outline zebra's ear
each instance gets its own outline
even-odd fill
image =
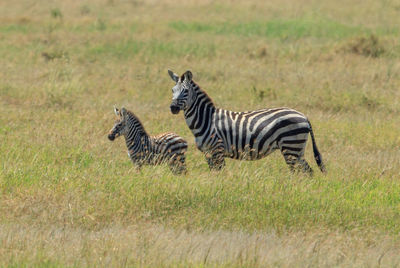
[[[123,107],[122,106],[120,113],[123,119],[124,117],[125,119],[126,113],[127,115],[127,110]]]
[[[116,116],[119,116],[120,115],[119,112],[118,108],[114,105],[114,112]]]
[[[192,81],[192,72],[189,70],[188,70],[184,73],[183,77],[184,75],[185,80],[189,81],[188,82]]]
[[[168,73],[173,81],[175,81],[175,83],[177,83],[179,79],[179,76],[170,70],[168,70]]]

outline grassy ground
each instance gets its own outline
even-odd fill
[[[0,265],[13,267],[26,266],[54,267],[63,266],[171,266],[175,267],[234,266],[331,266],[400,266],[400,149],[400,45],[399,41],[400,5],[397,1],[253,1],[105,1],[4,1],[0,3],[0,259]],[[202,154],[194,147],[194,139],[181,115],[175,116],[169,112],[172,82],[167,74],[167,68],[179,73],[191,68],[195,80],[208,92],[218,106],[237,111],[268,107],[285,106],[297,109],[309,117],[328,170],[326,177],[316,171],[314,177],[290,174],[281,155],[277,153],[255,162],[228,161],[224,172],[210,172]],[[166,166],[145,168],[138,174],[129,161],[122,138],[112,143],[106,139],[114,121],[113,104],[123,105],[137,114],[150,134],[173,131],[189,140],[188,164],[189,174],[175,177]],[[309,145],[305,157],[317,169]]]

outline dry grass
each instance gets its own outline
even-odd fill
[[[111,227],[95,231],[76,228],[57,228],[50,226],[2,225],[0,229],[0,239],[2,246],[0,253],[1,265],[17,264],[56,266],[103,266],[124,267],[136,266],[157,267],[163,266],[184,267],[222,266],[227,267],[237,266],[268,267],[274,266],[285,267],[322,267],[342,266],[357,267],[392,267],[400,265],[400,258],[393,239],[381,235],[379,242],[369,237],[360,237],[355,234],[347,234],[325,231],[319,231],[308,234],[302,233],[281,234],[258,232],[254,233],[219,231],[196,232],[184,230],[174,230],[148,224],[143,224],[139,226],[121,226],[117,224]]]
[[[343,52],[353,53],[358,55],[362,55],[368,57],[374,57],[374,58],[382,56],[383,53],[385,53],[385,48],[381,41],[375,36],[371,35],[367,37],[359,37],[344,45],[342,47],[339,51],[345,51]]]
[[[400,83],[399,4],[395,1],[232,1],[93,1],[0,1],[0,238],[0,266],[208,266],[399,266],[400,173]],[[167,74],[167,68],[180,73],[191,68],[195,79],[209,94],[218,106],[238,111],[280,106],[294,107],[309,117],[316,135],[317,143],[327,165],[328,173],[325,177],[317,172],[314,178],[291,175],[278,153],[256,162],[228,161],[223,173],[209,172],[204,157],[194,146],[194,139],[182,117],[171,115],[169,109],[172,83]],[[114,121],[113,104],[127,107],[138,115],[149,133],[172,131],[186,138],[190,146],[188,154],[188,176],[175,176],[165,167],[146,167],[137,174],[128,159],[123,141],[109,142],[106,136]],[[305,157],[316,170],[310,145]]]

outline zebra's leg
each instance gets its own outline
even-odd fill
[[[225,166],[224,153],[224,148],[221,146],[220,146],[214,150],[210,153],[206,153],[206,157],[210,170],[220,170]]]
[[[300,170],[305,173],[312,175],[312,169],[304,158],[304,154],[306,146],[307,137],[307,133],[305,137],[301,136],[296,140],[285,140],[277,142],[277,147],[279,147],[284,158],[291,171],[291,172],[300,171]]]
[[[223,155],[222,157],[218,155],[214,155],[211,157],[205,159],[207,160],[210,170],[221,170],[225,165],[225,161]]]
[[[288,165],[291,172],[294,173],[296,169],[296,164],[298,161],[298,157],[295,155],[288,153],[284,151],[283,150],[282,154],[284,158],[287,165]]]
[[[303,173],[307,173],[311,176],[313,175],[313,171],[311,167],[309,165],[307,161],[302,157],[301,157],[298,162],[299,166],[299,169],[300,167]]]
[[[298,170],[304,172],[302,173],[307,173],[311,176],[313,175],[313,171],[312,169],[304,157],[305,147],[305,142],[303,147],[298,151],[297,160],[297,162],[295,168]],[[294,148],[289,149],[292,150],[293,153],[292,154],[296,156],[296,155],[293,150]]]
[[[290,153],[285,150],[282,153],[284,157],[286,163],[289,167],[291,172],[293,173],[300,170],[304,173],[308,173],[311,177],[313,175],[313,171],[306,160],[304,158],[303,154],[298,155],[293,153]]]
[[[186,167],[185,158],[185,154],[183,153],[181,154],[175,154],[170,160],[169,166],[171,171],[175,174],[186,174],[187,170]]]
[[[139,161],[132,159],[131,159],[136,171],[136,172],[140,172],[142,165],[143,164]]]
[[[179,173],[182,174],[186,174],[187,172],[186,162],[186,158],[185,154],[181,154],[179,158],[178,157]]]
[[[207,163],[210,169],[212,169],[213,165],[211,154],[206,153],[205,156]]]

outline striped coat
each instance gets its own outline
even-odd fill
[[[185,154],[187,150],[187,142],[182,138],[176,134],[172,133],[165,133],[154,136],[148,135],[139,119],[131,112],[123,108],[119,110],[115,107],[115,112],[118,118],[110,132],[108,137],[112,142],[117,136],[124,135],[129,157],[139,170],[143,164],[152,165],[157,165],[167,162],[174,173],[179,173],[186,172],[185,158]]]
[[[321,171],[325,171],[321,156],[317,148],[311,125],[308,119],[301,113],[292,109],[286,108],[263,109],[255,111],[237,112],[216,108],[212,100],[192,79],[192,73],[188,71],[180,77],[169,70],[170,77],[177,83],[173,88],[173,99],[170,107],[172,113],[176,114],[183,109],[186,122],[195,137],[197,148],[204,152],[210,168],[219,169],[223,167],[225,157],[244,160],[254,160],[262,158],[279,149],[283,155],[286,162],[292,170],[299,168],[312,174],[312,169],[304,158],[304,153],[309,133],[311,135],[315,159]]]

